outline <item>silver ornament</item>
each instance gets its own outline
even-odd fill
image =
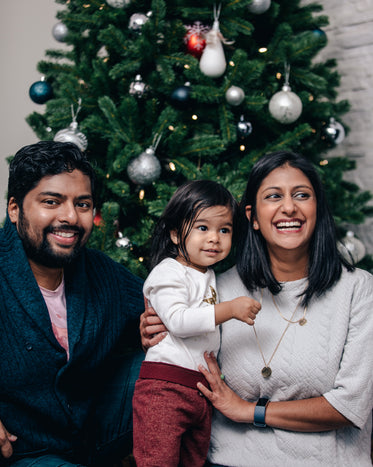
[[[61,22],[59,22],[55,24],[52,29],[52,34],[55,39],[59,42],[65,42],[67,36],[69,31],[68,30],[67,26],[63,23]]]
[[[138,98],[140,98],[144,96],[148,90],[148,85],[145,84],[142,80],[142,78],[140,74],[136,75],[135,80],[135,81],[131,83],[129,89],[129,94]]]
[[[282,90],[273,95],[269,103],[269,111],[273,118],[277,119],[280,123],[287,124],[292,123],[298,119],[302,112],[302,102],[300,98],[296,94],[292,92],[290,86],[286,83],[282,88]]]
[[[237,125],[237,135],[238,139],[242,141],[246,139],[252,132],[252,125],[250,122],[246,121],[244,115],[241,115],[240,119]]]
[[[329,122],[329,123],[323,130],[324,139],[326,139],[337,144],[341,143],[344,140],[345,136],[345,131],[343,126],[337,121],[332,117]]]
[[[245,97],[245,94],[242,88],[236,86],[232,86],[226,91],[225,95],[226,101],[230,104],[234,106],[236,106],[240,105],[243,101]]]
[[[160,176],[161,170],[161,166],[159,160],[155,156],[155,152],[153,147],[149,147],[142,153],[136,158],[130,162],[127,168],[127,172],[129,177],[133,183],[141,185],[147,185],[155,181]]]
[[[348,231],[345,236],[338,244],[338,249],[344,258],[349,262],[357,263],[364,258],[366,251],[364,244],[360,240],[355,237],[353,231]]]
[[[248,7],[249,11],[254,14],[261,14],[268,10],[269,9],[271,4],[271,0],[252,0],[252,1]]]
[[[73,121],[68,128],[58,131],[54,137],[54,141],[63,142],[70,142],[76,144],[81,151],[85,151],[87,149],[88,143],[87,137],[83,133],[78,130],[78,125],[76,121]]]
[[[106,0],[107,4],[112,7],[115,8],[122,8],[129,5],[131,2],[131,0]]]
[[[118,232],[118,238],[115,243],[118,248],[122,248],[127,249],[131,248],[132,244],[128,237],[124,237],[122,233],[120,232]]]
[[[129,29],[130,29],[135,32],[140,32],[143,26],[149,19],[150,12],[146,15],[142,13],[135,13],[130,17],[129,24]]]

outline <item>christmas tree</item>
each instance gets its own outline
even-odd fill
[[[361,223],[373,210],[366,205],[372,195],[343,180],[344,172],[355,167],[348,158],[327,158],[327,151],[341,142],[347,130],[341,118],[349,109],[348,101],[338,101],[337,91],[339,78],[335,60],[315,61],[318,51],[327,45],[327,38],[322,28],[329,24],[320,4],[301,5],[299,0],[225,0],[220,2],[187,0],[55,0],[64,7],[57,14],[58,22],[53,31],[54,38],[69,45],[68,50],[47,50],[45,59],[37,67],[46,78],[29,91],[34,102],[46,102],[45,112],[31,114],[27,120],[39,138],[74,142],[86,150],[98,173],[98,195],[96,225],[91,243],[142,276],[147,274],[151,233],[155,223],[175,189],[187,179],[214,179],[226,186],[239,200],[244,190],[250,168],[265,153],[282,149],[300,152],[314,162],[324,180],[340,237],[344,236],[348,225]],[[365,259],[368,269],[373,264]]]

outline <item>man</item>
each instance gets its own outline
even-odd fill
[[[4,227],[0,232],[0,466],[28,467],[47,466],[101,465],[108,467],[117,459],[130,453],[132,438],[131,415],[132,392],[143,356],[138,335],[138,317],[143,310],[142,281],[103,254],[85,247],[93,226],[94,194],[94,172],[89,162],[74,144],[43,141],[20,149],[10,164],[8,188],[8,211]],[[138,347],[136,352],[124,349]]]

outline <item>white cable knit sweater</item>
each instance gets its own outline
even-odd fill
[[[273,401],[278,401],[310,398],[322,395],[340,412],[352,422],[354,426],[321,433],[303,433],[267,428],[261,429],[249,424],[236,424],[215,411],[209,457],[212,463],[235,467],[332,467],[371,466],[370,455],[370,441],[372,425],[373,376],[373,276],[361,269],[351,273],[344,271],[340,280],[333,288],[320,298],[312,300],[306,315],[307,323],[304,327],[291,323],[271,363],[272,376],[265,380],[260,372],[264,365],[252,327],[233,319],[222,325],[222,342],[219,360],[228,385],[246,400],[255,401],[260,397],[267,396]],[[262,351],[267,363],[287,324],[275,308],[269,293],[265,289],[262,308],[257,317],[255,326]],[[230,300],[241,295],[249,295],[234,268],[219,276],[218,283],[220,301]],[[304,288],[305,280],[283,283],[283,290],[275,299],[283,315],[289,319],[298,301],[296,297]],[[299,307],[293,320],[299,319],[303,314],[303,308]],[[253,296],[260,301],[260,291]]]

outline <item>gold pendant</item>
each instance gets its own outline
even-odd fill
[[[261,372],[263,377],[266,378],[270,377],[272,373],[272,371],[270,367],[266,366],[261,370]]]
[[[303,318],[299,320],[299,324],[300,326],[304,326],[307,322],[308,321],[304,318]]]

